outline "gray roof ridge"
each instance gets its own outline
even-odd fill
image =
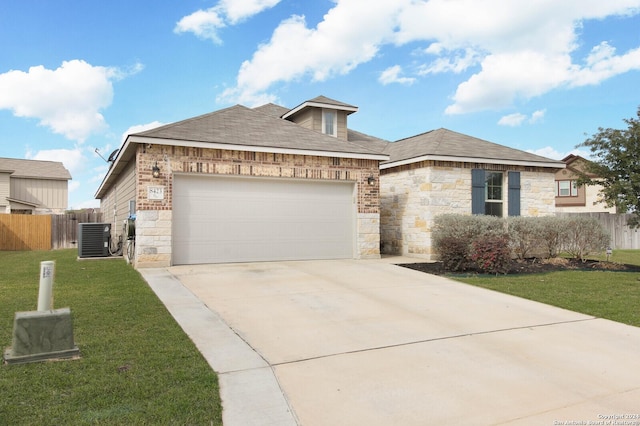
[[[440,128],[399,140],[391,144],[389,150],[392,158],[391,162],[408,160],[412,158],[419,158],[429,155],[435,155],[453,157],[483,158],[499,160],[503,159],[550,163],[564,164],[564,163],[520,149],[497,143],[444,128]]]
[[[133,135],[141,137],[179,139],[186,141],[217,142],[212,140],[197,138],[188,138],[186,134],[180,134],[182,129],[201,123],[206,123],[207,119],[215,118],[219,113],[221,117],[229,114],[234,115],[243,114],[254,117],[257,122],[273,128],[279,128],[283,131],[294,132],[299,136],[303,133],[308,135],[306,139],[312,138],[316,142],[311,142],[311,146],[316,145],[312,148],[303,143],[296,147],[289,144],[271,143],[265,139],[263,143],[257,146],[277,148],[289,148],[304,151],[316,150],[330,152],[350,152],[377,155],[381,154],[379,150],[368,146],[362,146],[351,141],[341,141],[341,147],[336,150],[336,138],[301,126],[295,123],[264,111],[258,110],[240,105],[230,107],[162,126],[142,132]],[[237,142],[241,145],[251,146],[251,143]],[[231,142],[216,141],[226,144]],[[235,127],[239,128],[237,122]]]
[[[393,142],[390,142],[395,144],[397,143],[400,143],[407,140],[412,139],[414,139],[420,136],[426,135],[434,132],[439,129],[433,129],[421,133],[403,138],[397,140]]]

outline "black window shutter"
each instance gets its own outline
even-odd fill
[[[508,174],[508,216],[520,216],[521,204],[521,198],[520,194],[521,190],[520,179],[520,172],[510,171]]]
[[[480,215],[485,213],[485,171],[482,169],[471,169],[472,181],[472,215],[480,214]]]

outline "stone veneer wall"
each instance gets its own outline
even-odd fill
[[[550,169],[481,164],[426,161],[381,171],[381,227],[382,253],[410,256],[435,261],[435,254],[432,247],[431,232],[436,216],[444,214],[471,214],[471,168],[477,168],[496,171],[521,171],[521,216],[540,216],[553,214],[555,210],[554,170]],[[504,213],[508,210],[505,181]]]
[[[357,249],[356,258],[380,258],[380,235],[379,172],[377,160],[370,160],[239,151],[171,146],[150,145],[138,147],[136,164],[137,168],[136,267],[165,267],[171,265],[172,186],[174,173],[186,173],[325,180],[351,181],[355,183],[357,195]],[[163,199],[149,200],[148,191],[149,186],[163,188]],[[160,178],[152,178],[151,169],[157,163],[160,170]],[[375,179],[375,185],[368,185],[367,180],[370,175]]]

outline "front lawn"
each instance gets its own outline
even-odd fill
[[[73,319],[74,340],[81,353],[81,358],[76,360],[0,366],[0,424],[15,425],[54,424],[165,424],[222,425],[217,376],[139,274],[121,259],[78,261],[76,249],[41,252],[0,252],[0,343],[2,351],[11,346],[14,314],[18,311],[34,311],[37,307],[40,261],[55,260],[54,308],[70,307]]]
[[[640,273],[628,272],[571,270],[538,274],[508,275],[494,276],[487,275],[465,276],[449,276],[459,281],[485,288],[490,289],[582,313],[640,327]],[[610,260],[614,262],[636,265],[640,265],[640,250],[615,250]],[[606,256],[602,255],[600,260],[606,260]]]

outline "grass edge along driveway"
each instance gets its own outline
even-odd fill
[[[19,311],[32,311],[37,309],[40,262],[50,260],[56,261],[53,292],[55,309],[66,307],[71,308],[75,344],[80,348],[81,358],[77,360],[0,366],[0,424],[22,425],[41,424],[190,424],[222,425],[222,415],[217,376],[137,271],[120,259],[77,261],[77,250],[60,250],[42,252],[0,252],[0,342],[2,351],[11,346],[14,314]]]
[[[590,271],[580,271],[576,270],[526,275],[511,276],[507,275],[497,276],[482,275],[472,276],[449,275],[448,277],[461,282],[540,302],[569,310],[634,326],[640,327],[640,274],[636,272]],[[620,263],[640,265],[640,250],[614,250],[611,261]],[[598,260],[606,261],[602,255]]]

